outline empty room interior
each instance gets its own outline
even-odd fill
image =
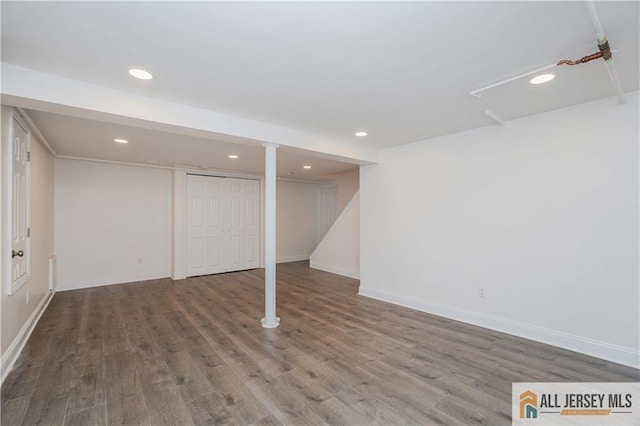
[[[640,173],[640,2],[1,2],[1,330],[2,425],[377,424],[505,424],[559,418],[569,413],[545,410],[545,399],[524,400],[521,383],[605,383],[635,386],[626,411],[608,411],[623,425],[640,420]]]

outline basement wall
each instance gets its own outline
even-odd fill
[[[276,256],[276,262],[286,262],[304,260],[308,260],[311,254],[317,245],[318,195],[318,184],[288,181],[277,181],[277,191]]]
[[[639,221],[639,123],[638,92],[629,94],[629,104],[619,105],[616,98],[609,98],[508,122],[506,126],[495,125],[383,150],[379,164],[361,167],[360,181],[361,221],[361,294],[562,347],[640,368],[639,339],[640,332],[638,259]]]
[[[338,215],[341,213],[359,189],[359,170],[358,168],[347,171],[328,175],[324,177],[328,179],[327,184],[335,184],[338,188]]]
[[[58,289],[63,290],[158,278],[169,276],[170,260],[171,174],[169,170],[81,161],[57,158],[56,163],[55,192],[55,213],[56,251],[58,258]]]
[[[7,294],[6,270],[2,269],[1,310],[1,329],[2,379],[8,371],[7,367],[15,360],[32,327],[50,299],[49,284],[49,258],[54,252],[54,184],[54,158],[34,134],[31,134],[31,143],[31,278],[11,295]],[[4,161],[7,144],[11,140],[8,133],[9,125],[9,107],[2,106],[2,157]],[[9,200],[3,186],[2,208],[4,212]],[[4,229],[4,220],[2,232],[3,238],[11,235],[10,229]],[[10,253],[3,253],[3,257],[10,258]],[[29,304],[26,296],[29,291]],[[9,181],[3,181],[4,186]]]
[[[58,291],[166,277],[171,275],[173,197],[172,192],[173,179],[171,170],[83,161],[57,158],[55,180],[55,212],[56,252],[58,256]],[[278,261],[306,260],[317,244],[317,184],[277,181],[278,207]]]

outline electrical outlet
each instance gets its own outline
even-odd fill
[[[140,256],[137,260],[138,265],[139,264],[143,264],[143,260]]]
[[[30,300],[30,292],[28,289],[26,292],[26,304],[29,304]]]
[[[481,298],[486,298],[486,288],[484,286],[480,286],[478,290],[478,297]]]

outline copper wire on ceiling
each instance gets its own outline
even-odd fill
[[[612,58],[612,53],[608,41],[606,40],[598,45],[600,51],[590,55],[585,56],[580,59],[575,61],[567,60],[560,60],[556,65],[576,65],[588,62],[597,59],[602,58],[606,61]]]
[[[625,104],[627,99],[615,67],[613,57],[614,50],[611,49],[607,40],[595,7],[594,1],[588,0],[585,3],[594,28],[599,52],[586,56],[575,61],[565,59],[537,69],[497,82],[481,88],[470,91],[469,94],[477,98],[482,98],[482,93],[488,90],[537,73],[562,65],[577,65],[583,63],[589,62],[596,59],[603,58],[610,79],[613,87],[617,94],[621,104]]]

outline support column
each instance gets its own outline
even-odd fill
[[[268,143],[264,144],[265,150],[265,244],[264,248],[265,258],[265,317],[261,320],[263,328],[276,328],[279,324],[280,318],[276,316],[276,161],[278,144]]]

